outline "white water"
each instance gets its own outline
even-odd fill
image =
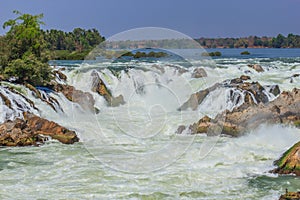
[[[77,105],[70,102],[61,94],[49,94],[57,99],[64,112],[56,112],[44,102],[35,98],[27,91],[27,97],[34,101],[40,112],[32,111],[69,128],[74,129],[79,135],[81,142],[71,145],[64,145],[52,140],[40,147],[8,148],[0,148],[0,199],[162,199],[275,199],[288,188],[292,190],[300,190],[299,179],[292,177],[279,177],[267,172],[275,167],[271,164],[286,150],[300,139],[299,129],[279,125],[271,126],[264,125],[240,138],[214,137],[183,135],[174,135],[178,126],[191,124],[205,115],[214,116],[223,110],[232,108],[243,103],[238,97],[245,95],[235,89],[231,102],[229,93],[230,89],[218,89],[210,94],[195,111],[188,110],[180,112],[176,110],[195,92],[227,79],[239,77],[249,68],[245,65],[252,60],[236,60],[224,59],[225,64],[217,64],[225,68],[213,68],[204,66],[209,78],[191,79],[192,68],[181,76],[177,69],[160,62],[155,63],[165,71],[152,67],[154,63],[133,63],[140,68],[122,71],[115,75],[107,68],[108,63],[100,65],[83,64],[81,69],[96,68],[99,75],[112,92],[113,96],[123,95],[126,104],[118,107],[108,107],[103,97],[93,93],[96,100],[95,106],[100,109],[100,114],[92,114],[83,110]],[[299,86],[299,76],[291,83],[287,77],[300,72],[297,66],[286,73],[285,69],[291,64],[273,61],[274,68],[260,74],[250,69],[252,81],[258,81],[264,85],[279,84],[281,91]],[[68,83],[82,90],[91,92],[91,71],[83,71],[79,72],[75,70],[67,71]],[[18,112],[12,114],[15,109],[10,110],[1,102],[1,119],[19,116]],[[16,99],[24,105],[28,106],[25,100],[0,86],[0,92],[6,94],[10,100]],[[194,62],[194,67],[201,64]]]

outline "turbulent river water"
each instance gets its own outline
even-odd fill
[[[50,64],[66,68],[64,72],[68,78],[68,83],[81,90],[91,92],[95,99],[95,106],[100,110],[98,114],[89,113],[76,104],[69,101],[61,94],[45,92],[44,96],[51,96],[57,99],[63,111],[56,112],[45,103],[33,97],[26,88],[18,85],[18,89],[34,102],[40,113],[26,104],[25,100],[11,93],[2,85],[0,90],[12,99],[24,104],[23,108],[76,131],[81,141],[70,146],[51,140],[39,147],[22,147],[0,148],[0,199],[204,199],[277,199],[287,188],[292,191],[300,189],[300,179],[292,176],[279,176],[267,172],[274,168],[273,161],[300,139],[299,129],[281,125],[263,125],[239,138],[221,137],[222,136],[208,137],[204,135],[175,134],[179,125],[188,125],[197,121],[206,114],[212,117],[226,109],[231,109],[241,102],[228,102],[228,89],[216,90],[207,97],[196,110],[178,111],[179,107],[187,100],[192,93],[228,79],[237,78],[244,74],[249,75],[253,81],[257,81],[264,85],[278,84],[281,90],[289,90],[300,85],[300,77],[291,77],[300,73],[300,50],[280,49],[250,49],[251,56],[239,56],[240,50],[221,50],[223,56],[206,62],[191,59],[185,62],[158,59],[148,60],[138,59],[128,62],[85,62],[55,61]],[[107,106],[104,98],[91,91],[91,71],[96,72],[105,83],[114,96],[123,95],[125,104],[115,107]],[[21,115],[22,110],[10,111],[1,101],[1,121]],[[205,78],[190,78],[196,67],[203,67],[209,76]],[[259,73],[249,68],[246,64],[260,64],[266,71]]]

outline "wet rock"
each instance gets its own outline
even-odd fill
[[[0,92],[0,97],[4,103],[5,105],[11,109],[12,107],[11,102],[5,95]]]
[[[278,167],[272,171],[273,173],[284,174],[294,174],[298,176],[300,176],[300,141],[297,143],[284,153],[279,160],[275,161],[274,164]]]
[[[42,95],[40,91],[36,88],[30,84],[26,83],[25,86],[26,87],[30,90],[35,97],[41,100],[49,105],[54,111],[58,112],[58,109],[61,110],[59,111],[64,112],[59,103],[58,100],[53,97],[49,96],[50,97],[44,97],[46,96]],[[57,110],[57,107],[54,105],[58,105],[58,108]]]
[[[91,90],[94,92],[95,92],[104,97],[104,98],[107,102],[109,106],[115,107],[121,105],[125,103],[122,95],[116,96],[118,97],[113,97],[111,93],[108,89],[103,81],[102,81],[97,72],[93,71],[91,74],[92,78],[92,86]]]
[[[45,136],[50,136],[50,137],[59,141],[65,144],[72,144],[79,141],[79,140],[75,132],[68,129],[54,122],[44,119],[32,114],[24,113],[24,119],[17,118],[13,121],[6,121],[0,125],[0,146],[22,146],[37,145],[42,144],[46,140]]]
[[[199,104],[203,103],[202,102],[210,92],[214,90],[218,87],[219,87],[219,84],[216,84],[204,90],[202,90],[191,95],[189,99],[179,108],[178,109],[179,111],[188,109],[189,108],[193,109],[191,110],[196,110]]]
[[[247,66],[257,71],[258,72],[264,72],[264,70],[261,65],[257,64],[250,64]]]
[[[61,72],[61,68],[60,70],[54,70],[53,72],[55,76],[56,76],[61,80],[66,81],[67,80],[67,76],[63,73]]]
[[[247,82],[243,82],[243,83],[238,85],[236,88],[241,90],[242,91],[246,91],[251,93],[254,97],[257,103],[263,102],[261,103],[267,103],[268,101],[268,97],[264,92],[265,89],[257,82],[251,82],[253,83]]]
[[[183,125],[182,125],[180,126],[179,126],[176,132],[176,134],[180,134],[184,132],[183,131],[187,128]]]
[[[165,69],[163,67],[156,64],[155,64],[151,66],[153,67],[152,68],[159,70],[162,74],[165,73]]]
[[[269,93],[271,93],[275,96],[279,95],[281,91],[280,90],[278,85],[271,85],[273,86],[269,86]]]
[[[278,98],[273,101],[266,104],[252,104],[246,101],[240,106],[235,108],[231,111],[227,110],[219,114],[213,119],[207,119],[207,117],[201,119],[197,122],[193,124],[189,127],[191,133],[208,133],[208,135],[213,135],[219,133],[234,136],[238,136],[242,135],[248,131],[256,128],[260,125],[266,123],[277,123],[290,124],[300,128],[300,89],[295,88],[290,92],[285,91],[280,94]]]
[[[61,92],[68,100],[79,104],[83,109],[88,109],[86,110],[94,111],[95,109],[94,107],[95,101],[93,97],[90,93],[75,89],[75,87],[69,85],[61,84],[60,84],[57,83],[52,85],[52,89],[57,92]]]
[[[251,80],[251,77],[246,75],[243,75],[239,78],[244,81],[247,80]]]
[[[195,68],[193,71],[192,75],[190,76],[193,78],[198,78],[207,77],[207,75],[206,71],[202,68]]]
[[[244,94],[244,102],[248,102],[251,106],[252,104],[267,103],[269,102],[269,98],[266,93],[268,92],[272,93],[276,97],[280,92],[278,85],[270,86],[269,87],[269,91],[265,91],[267,90],[261,85],[257,82],[253,82],[251,83],[244,80],[247,80],[251,78],[247,76],[241,76],[240,78],[230,79],[232,80],[227,80],[220,84],[216,84],[211,87],[208,88],[195,93],[190,96],[190,98],[177,110],[187,110],[185,109],[192,108],[190,109],[195,110],[199,107],[197,106],[200,105],[210,92],[214,91],[218,88],[231,88],[230,95],[230,100],[232,101],[236,101],[235,103],[239,102],[240,98],[242,98],[242,95],[239,95],[239,97],[234,96],[237,95],[233,90],[237,90]]]
[[[290,192],[286,191],[286,194],[280,196],[279,200],[300,200],[300,192]]]

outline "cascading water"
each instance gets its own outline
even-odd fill
[[[276,199],[287,187],[292,191],[300,188],[299,181],[294,177],[279,177],[267,172],[273,168],[273,163],[282,153],[299,139],[299,129],[278,125],[262,126],[239,138],[195,136],[175,134],[177,127],[195,122],[205,115],[213,117],[225,109],[231,110],[243,103],[246,93],[235,88],[220,87],[209,93],[195,111],[190,109],[178,111],[179,107],[194,93],[226,80],[239,77],[248,69],[244,64],[253,60],[223,58],[216,62],[218,67],[214,68],[191,61],[195,66],[204,68],[210,78],[192,78],[193,68],[182,68],[188,70],[182,73],[180,65],[159,61],[150,63],[146,62],[133,62],[126,68],[124,63],[110,63],[78,64],[79,67],[66,69],[67,83],[78,89],[91,93],[95,99],[95,107],[99,108],[99,113],[93,113],[83,109],[78,104],[71,102],[61,93],[46,93],[39,90],[46,100],[53,96],[59,102],[53,106],[59,111],[61,107],[64,112],[55,112],[48,104],[36,98],[25,87],[23,95],[35,103],[36,109],[23,97],[2,85],[0,91],[11,103],[11,108],[5,104],[5,100],[1,97],[1,122],[21,116],[23,111],[31,112],[51,120],[76,131],[82,141],[73,145],[63,145],[53,140],[40,147],[0,148],[0,199],[33,199],[39,196],[48,199],[143,199],[272,199]],[[299,72],[300,63],[292,64],[281,61],[272,63],[275,67],[261,74],[251,71],[251,81],[258,81],[263,85],[279,84],[281,91],[297,86],[296,82],[291,83],[281,74],[284,69],[282,63],[293,68],[288,76]],[[115,107],[110,107],[104,97],[91,90],[92,82],[91,74],[95,70],[114,97],[123,95],[125,104]],[[266,87],[264,91],[270,101],[276,97]],[[255,103],[257,103],[253,94],[249,93]],[[255,60],[264,65],[265,61]],[[120,171],[126,171],[131,173],[124,173]]]

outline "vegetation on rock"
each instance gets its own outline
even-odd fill
[[[243,55],[250,55],[250,52],[248,51],[244,51],[239,54]]]

